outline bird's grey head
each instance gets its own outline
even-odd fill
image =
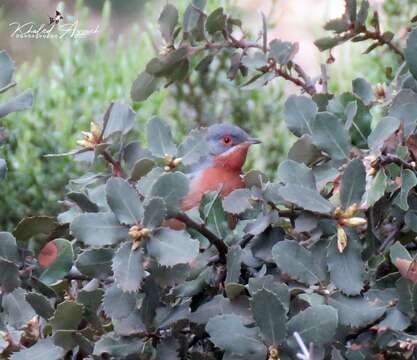
[[[212,125],[208,128],[206,138],[209,145],[211,155],[216,156],[220,155],[228,151],[234,147],[243,143],[254,144],[259,143],[259,141],[250,137],[244,130],[237,126],[230,124],[224,123]]]

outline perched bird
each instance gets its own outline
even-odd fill
[[[188,175],[190,180],[190,191],[183,200],[182,205],[182,210],[186,211],[198,206],[204,193],[210,191],[216,191],[222,188],[222,197],[226,196],[234,190],[245,186],[242,179],[242,168],[245,162],[248,150],[251,145],[260,143],[260,141],[251,137],[243,130],[239,127],[231,124],[222,123],[213,125],[208,128],[206,137],[209,147],[209,155],[204,159],[196,167],[192,168]]]

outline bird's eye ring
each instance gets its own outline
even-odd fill
[[[232,144],[232,140],[230,136],[225,136],[222,140],[224,144],[229,146],[230,145]]]

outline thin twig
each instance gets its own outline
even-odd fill
[[[184,223],[188,227],[194,229],[207,238],[208,241],[214,246],[215,246],[218,251],[219,255],[219,262],[225,264],[226,262],[226,257],[228,250],[228,248],[224,242],[212,232],[203,224],[199,224],[192,219],[185,213],[179,213],[174,217],[178,220]]]
[[[112,167],[113,175],[119,177],[123,177],[123,174],[121,166],[119,161],[115,160],[111,155],[110,153],[105,150],[101,153],[103,157],[106,161],[112,165]]]

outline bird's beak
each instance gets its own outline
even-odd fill
[[[253,144],[258,144],[263,143],[259,140],[254,138],[249,138],[247,141],[248,143],[252,145]]]

